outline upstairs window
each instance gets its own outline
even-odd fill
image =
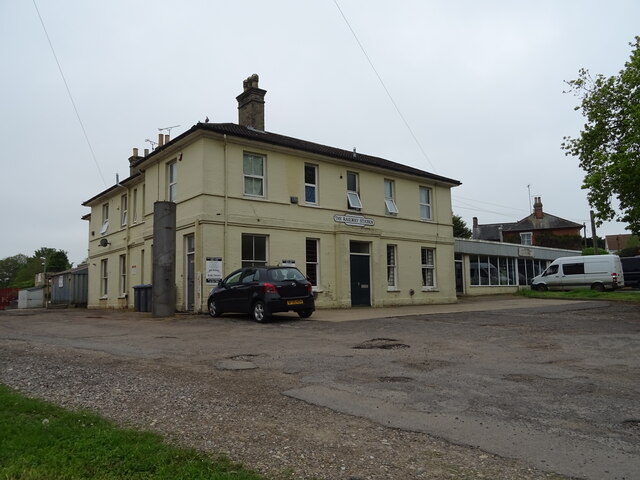
[[[128,205],[128,199],[126,194],[121,196],[121,226],[124,226],[123,227],[127,225]]]
[[[520,233],[521,244],[524,245],[532,245],[532,232],[524,232]]]
[[[107,233],[109,225],[109,205],[110,204],[106,203],[102,205],[102,226],[100,232],[101,236]]]
[[[419,191],[420,199],[420,218],[423,220],[432,220],[432,192],[431,188],[425,187],[420,187]]]
[[[395,189],[394,180],[384,179],[384,199],[386,211],[389,214],[396,215],[398,212],[397,206],[394,199]]]
[[[167,200],[171,202],[176,202],[177,182],[177,164],[175,161],[167,164],[167,184],[168,188],[167,195]]]
[[[244,190],[244,196],[264,197],[265,171],[265,157],[260,155],[244,153],[243,160]]]
[[[306,164],[305,163],[304,170],[305,203],[310,204],[318,204],[318,165]]]
[[[358,174],[353,172],[347,172],[347,204],[349,209],[356,210],[362,210],[362,204],[359,195],[359,183]]]
[[[137,205],[138,203],[138,199],[137,188],[133,190],[133,198],[132,202],[133,202],[132,206],[133,210],[133,223],[136,224],[138,220],[138,209]]]

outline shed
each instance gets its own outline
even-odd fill
[[[51,274],[50,280],[51,296],[50,305],[64,305],[80,307],[86,307],[88,295],[88,265],[85,264],[73,269],[68,270]]]

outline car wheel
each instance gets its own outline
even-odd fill
[[[314,310],[310,310],[306,309],[308,310],[301,310],[297,312],[300,318],[308,318],[312,315],[313,311]]]
[[[604,285],[600,283],[594,283],[591,287],[592,290],[599,292],[603,292],[605,289]]]
[[[211,317],[219,317],[222,313],[218,307],[217,302],[214,301],[216,300],[210,299],[208,303],[208,310]]]
[[[252,315],[254,320],[259,323],[263,323],[269,320],[269,314],[265,305],[263,301],[258,300],[254,304],[252,310]]]

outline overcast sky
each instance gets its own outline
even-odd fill
[[[31,255],[41,246],[66,250],[74,265],[87,258],[88,224],[80,218],[90,210],[80,204],[128,175],[128,160],[133,147],[148,148],[147,139],[157,140],[158,128],[179,125],[170,132],[173,138],[208,116],[211,122],[237,122],[237,96],[242,90],[242,81],[254,72],[260,75],[260,87],[266,89],[265,124],[268,131],[385,158],[462,181],[462,185],[452,190],[453,210],[471,226],[474,215],[483,223],[514,222],[530,214],[530,197],[541,196],[545,212],[576,222],[589,224],[589,208],[577,159],[565,156],[560,147],[564,135],[577,136],[585,121],[573,108],[579,99],[563,93],[565,80],[575,79],[581,66],[606,75],[617,74],[629,58],[633,37],[640,34],[640,3],[635,0],[585,1],[469,1],[289,0],[200,1],[62,0],[0,0],[0,131],[2,167],[0,197],[2,212],[0,259],[20,253]],[[622,224],[610,223],[598,230],[599,235],[626,233]],[[56,56],[76,106],[81,126],[56,61]],[[55,53],[55,57],[38,15],[38,9]]]

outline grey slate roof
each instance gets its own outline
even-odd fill
[[[232,123],[199,123],[167,144],[167,146],[199,130],[209,131],[261,142],[325,156],[369,166],[373,166],[422,177],[450,184],[456,186],[461,185],[460,181],[438,175],[378,157],[354,152],[265,131],[262,131]],[[148,156],[143,158],[132,166],[135,166],[165,148],[165,146],[158,148]]]
[[[520,232],[542,230],[548,230],[568,228],[582,228],[583,225],[546,213],[545,212],[543,218],[539,219],[532,214],[515,223],[505,224],[502,231]]]
[[[199,122],[188,130],[164,145],[158,147],[146,157],[139,157],[131,163],[131,167],[136,167],[159,154],[167,148],[198,131],[208,131],[235,137],[262,142],[269,144],[325,156],[367,166],[378,167],[396,172],[409,174],[431,180],[445,183],[455,186],[462,185],[460,181],[438,175],[382,158],[341,149],[260,130],[231,123],[203,123]],[[83,202],[83,206],[88,206],[95,200],[119,186],[115,185]],[[140,174],[137,173],[121,181],[121,185],[126,183]]]

